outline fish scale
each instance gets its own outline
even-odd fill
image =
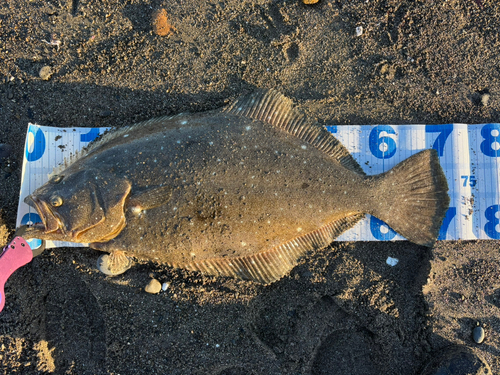
[[[261,90],[242,98],[223,110],[155,119],[109,133],[93,143],[79,156],[54,172],[52,179],[34,192],[30,198],[44,221],[27,231],[32,237],[89,243],[92,248],[110,253],[110,266],[117,274],[127,255],[210,274],[231,276],[267,283],[277,280],[289,271],[301,256],[311,250],[323,248],[369,213],[385,221],[409,240],[428,246],[434,243],[449,202],[446,180],[434,150],[426,150],[407,159],[385,174],[368,177],[345,148],[323,127],[309,122],[291,105],[291,101],[273,90]]]

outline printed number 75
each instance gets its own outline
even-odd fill
[[[472,175],[470,176],[464,175],[460,177],[464,180],[463,185],[463,187],[465,187],[467,186],[467,182],[469,179],[469,185],[470,187],[474,187],[476,185],[477,181],[475,178],[476,177]]]

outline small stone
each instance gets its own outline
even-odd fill
[[[303,3],[307,5],[310,5],[315,4],[320,0],[303,0]]]
[[[39,75],[41,79],[46,81],[50,79],[53,73],[51,67],[49,66],[46,66],[42,67],[39,73]]]
[[[166,291],[170,286],[170,283],[166,282],[165,281],[162,285],[162,291]]]
[[[167,13],[165,9],[160,9],[153,14],[153,18],[152,23],[154,33],[159,36],[165,36],[171,34],[175,29],[168,19]]]
[[[357,26],[355,32],[357,37],[361,36],[363,33],[363,27],[361,26]]]
[[[482,105],[486,107],[488,104],[490,97],[490,95],[488,94],[483,94],[481,97],[481,101]]]
[[[386,262],[388,265],[393,267],[397,265],[399,261],[397,258],[388,257],[386,261]]]
[[[162,287],[161,283],[157,280],[152,278],[145,288],[146,293],[155,294],[159,293],[162,288]]]
[[[483,328],[481,327],[477,327],[473,329],[472,335],[474,340],[477,344],[481,344],[484,340],[485,336],[485,332]]]

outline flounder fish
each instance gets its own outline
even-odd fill
[[[100,270],[111,275],[122,273],[131,266],[131,257],[165,263],[173,267],[267,283],[278,280],[295,266],[299,258],[309,251],[326,247],[339,235],[353,226],[368,213],[382,220],[408,240],[428,247],[434,244],[449,204],[448,187],[435,150],[424,150],[406,159],[388,172],[368,177],[345,147],[322,126],[309,122],[292,104],[291,100],[272,90],[261,90],[243,97],[222,110],[158,118],[107,133],[89,145],[83,152],[55,170],[47,183],[34,191],[26,200],[37,209],[42,220],[28,229],[24,237],[87,243],[91,248],[106,252],[98,261]]]

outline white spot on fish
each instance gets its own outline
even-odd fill
[[[181,122],[181,125],[183,125],[187,124],[187,121],[185,120]]]
[[[246,246],[248,244],[246,242],[242,241],[241,244],[242,246]]]
[[[129,134],[125,134],[123,137],[125,138],[129,136]]]

